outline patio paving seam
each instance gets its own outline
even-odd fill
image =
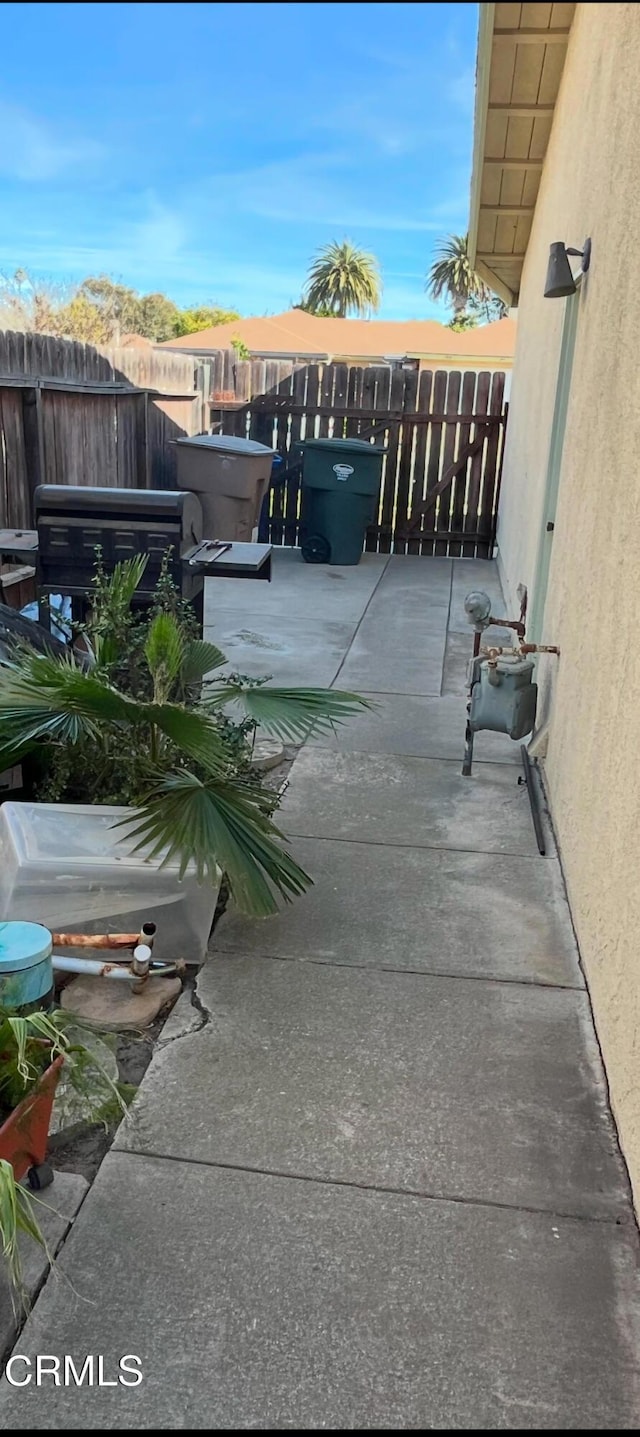
[[[352,749],[348,751],[350,757],[379,758],[386,759],[394,757],[402,759],[411,759],[421,763],[436,763],[440,765],[453,765],[457,768],[462,766],[462,758],[444,757],[438,756],[434,758],[424,754],[413,754],[403,753],[399,755],[389,754],[388,752],[369,749]],[[489,763],[502,767],[508,766],[508,761],[501,758],[477,760],[485,763]],[[317,742],[315,747],[334,752],[330,746]],[[404,694],[398,695],[391,695],[401,700],[410,696]],[[474,782],[471,776],[469,783]]]
[[[308,966],[333,967],[356,972],[382,972],[427,978],[439,978],[464,982],[476,982],[490,984],[505,984],[529,988],[540,988],[552,991],[585,993],[585,987],[579,984],[544,982],[535,978],[525,979],[456,972],[446,969],[420,969],[407,967],[399,968],[385,964],[348,963],[329,958],[297,958],[291,955],[260,952],[257,956],[259,961],[291,963]],[[231,957],[240,955],[237,947],[225,947],[224,942],[217,941],[215,947],[216,953],[225,953]]]
[[[489,857],[495,857],[496,861],[511,858],[520,858],[534,862],[538,860],[544,863],[558,861],[556,853],[537,855],[500,849],[471,848],[453,847],[448,845],[420,843],[400,843],[394,840],[385,839],[353,838],[352,837],[301,832],[286,828],[286,837],[313,841],[319,843],[357,844],[361,846],[382,847],[392,847],[399,850],[410,850],[439,852],[457,854],[483,855]]]
[[[445,669],[447,652],[448,638],[450,627],[452,607],[455,564],[455,560],[451,561],[449,595],[449,600],[447,610],[445,633],[445,641],[442,656],[442,662],[440,672],[440,680],[439,697],[442,698],[443,694]]]
[[[584,1224],[594,1224],[598,1227],[617,1228],[634,1231],[636,1224],[632,1213],[609,1215],[602,1213],[582,1214],[558,1207],[547,1207],[530,1204],[501,1202],[496,1199],[467,1197],[453,1193],[436,1192],[407,1186],[403,1187],[372,1182],[368,1183],[347,1179],[220,1160],[216,1161],[182,1155],[169,1154],[147,1148],[138,1149],[130,1147],[117,1149],[118,1157],[130,1157],[206,1169],[243,1173],[297,1183],[302,1183],[391,1196],[444,1205],[452,1205],[475,1209],[487,1209],[536,1215]]]
[[[343,656],[336,673],[329,687],[333,687],[336,683],[344,666],[369,609],[384,577],[387,572],[392,555],[390,553],[387,557],[387,561],[381,570],[380,576],[373,589],[356,625],[347,648]]]
[[[403,751],[399,757],[433,762],[454,764],[461,768],[463,756],[462,751],[460,759],[437,756],[433,759],[430,755],[407,753]],[[503,767],[508,760],[504,758],[486,758],[478,756],[474,753],[474,764],[479,763],[496,765]],[[374,757],[378,755],[377,750],[351,749],[347,751],[354,756],[360,754],[367,757]],[[320,738],[314,741],[314,746],[325,751],[335,752],[331,743],[324,743]],[[379,751],[379,757],[389,757],[388,751]],[[393,695],[393,697],[413,697],[404,694],[400,696]]]

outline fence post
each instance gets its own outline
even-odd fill
[[[147,489],[151,488],[150,479],[149,419],[149,396],[146,390],[138,397],[136,421],[136,488]]]
[[[42,391],[37,383],[33,388],[25,388],[22,392],[22,418],[25,464],[28,492],[29,524],[34,523],[34,497],[35,489],[46,480],[44,453],[44,434],[42,416]]]

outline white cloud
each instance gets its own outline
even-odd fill
[[[29,182],[48,181],[72,169],[95,163],[104,154],[101,146],[87,139],[65,140],[54,135],[43,122],[19,107],[0,101],[0,172],[6,176]]]
[[[396,108],[386,105],[381,108],[376,100],[359,98],[352,100],[347,100],[330,110],[324,110],[315,117],[312,128],[319,131],[326,130],[342,136],[348,135],[352,144],[356,136],[385,157],[409,154],[420,148],[423,138],[421,126],[416,123],[415,117],[408,117],[400,107]]]
[[[220,220],[243,213],[289,225],[332,227],[343,236],[353,230],[390,231],[437,231],[442,227],[438,217],[418,204],[408,212],[401,213],[393,200],[370,205],[353,198],[353,178],[350,155],[335,153],[300,156],[236,173],[214,175],[188,203],[196,210],[205,205],[210,215]]]
[[[94,218],[89,206],[75,221],[71,216],[57,216],[58,224],[49,212],[46,224],[30,223],[20,247],[19,263],[34,271],[65,280],[82,277],[89,273],[109,273],[146,287],[146,277],[150,271],[166,270],[181,274],[184,269],[188,230],[181,213],[161,203],[151,191],[129,199],[126,209],[105,219]],[[15,268],[16,259],[15,241],[11,246],[0,238],[0,269]]]

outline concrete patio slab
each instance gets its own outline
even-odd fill
[[[220,613],[247,614],[260,618],[264,615],[292,614],[312,620],[321,619],[356,624],[361,617],[389,562],[389,555],[365,554],[357,566],[310,565],[303,562],[299,549],[274,550],[272,565],[272,579],[270,583],[251,580],[210,579],[205,580],[204,615],[205,627],[215,624]]]
[[[296,858],[314,879],[314,886],[290,907],[268,920],[249,920],[231,907],[217,925],[212,942],[212,955],[224,952],[378,968],[584,987],[561,873],[558,862],[474,854],[298,838],[292,848]]]
[[[463,702],[468,692],[468,673],[469,659],[472,652],[472,635],[467,626],[467,632],[448,632],[443,667],[441,692],[443,699],[454,696]]]
[[[461,776],[460,763],[382,754],[343,753],[305,745],[297,757],[280,813],[280,825],[291,836],[351,839],[357,841],[533,856],[539,860],[526,787],[517,783],[517,770],[513,764],[478,763],[471,778]],[[550,833],[547,852],[554,852]]]
[[[416,666],[412,674],[407,673],[406,658],[402,656],[405,638],[398,632],[398,644],[380,648],[377,644],[375,630],[371,629],[363,635],[358,634],[349,653],[337,674],[334,686],[357,692],[363,689],[385,693],[402,695],[406,693],[437,697],[441,690],[444,655],[444,647],[439,641],[428,636],[421,643],[414,634],[413,645]]]
[[[354,625],[317,619],[313,624],[296,614],[292,604],[288,614],[263,614],[245,617],[222,611],[216,623],[205,628],[204,637],[219,646],[228,658],[230,670],[257,677],[270,676],[277,685],[299,685],[329,687],[335,678],[355,631]]]
[[[19,1342],[23,1355],[103,1353],[106,1373],[112,1379],[123,1352],[138,1354],[144,1379],[138,1387],[57,1387],[45,1377],[42,1388],[0,1386],[0,1413],[6,1430],[45,1426],[67,1430],[207,1429],[216,1430],[502,1429],[635,1428],[640,1421],[637,1352],[639,1317],[633,1274],[635,1244],[629,1231],[611,1224],[588,1224],[539,1214],[446,1203],[118,1154],[108,1156],[60,1261],[68,1281],[48,1283]],[[128,1260],[122,1261],[119,1232],[129,1234]]]
[[[377,586],[339,674],[339,684],[345,688],[394,693],[440,695],[451,584],[452,565],[450,560],[439,560],[426,564],[418,558],[392,556]]]
[[[634,1429],[640,1426],[640,1303],[637,1232],[552,840],[545,861],[537,855],[527,797],[506,739],[480,735],[473,780],[460,776],[467,661],[473,641],[461,608],[466,591],[485,587],[503,614],[494,566],[470,561],[374,556],[343,572],[300,564],[298,555],[276,555],[273,585],[217,581],[220,597],[207,586],[208,633],[229,650],[232,667],[287,683],[327,684],[382,692],[381,710],[346,727],[337,743],[306,744],[294,763],[281,820],[317,887],[274,920],[257,923],[226,915],[186,1008],[180,1003],[142,1083],[138,1097],[60,1255],[63,1281],[48,1280],[15,1350],[21,1353],[102,1354],[110,1387],[0,1387],[0,1424],[10,1428],[394,1429]],[[141,1357],[143,1380],[136,1388],[117,1384],[117,1361],[126,1351]]]
[[[50,1254],[55,1257],[78,1212],[88,1189],[87,1181],[79,1174],[56,1172],[53,1184],[38,1195],[39,1201],[35,1208],[36,1216]],[[11,1348],[24,1315],[17,1294],[12,1294],[4,1261],[0,1256],[0,1361]],[[32,1304],[46,1278],[50,1265],[46,1250],[22,1233],[19,1243],[23,1266],[23,1279],[27,1303]]]
[[[389,614],[399,611],[411,616],[414,620],[436,608],[449,609],[454,564],[450,558],[433,558],[425,562],[421,556],[403,556],[395,555],[390,558],[371,607]]]
[[[362,712],[338,727],[335,734],[323,734],[309,741],[310,746],[356,752],[382,753],[458,761],[462,765],[466,716],[466,702],[456,697],[445,699],[412,695],[395,695],[364,693],[361,688],[358,692],[375,706],[372,710]],[[474,747],[474,761],[520,763],[520,746],[503,734],[483,732],[476,735]]]
[[[586,995],[576,991],[235,957],[217,958],[204,966],[197,991],[211,1019],[195,1036],[161,1050],[147,1074],[131,1114],[118,1133],[116,1147],[189,1160],[477,1201],[491,1201],[577,1215],[615,1217],[625,1210],[627,1189],[616,1146]]]

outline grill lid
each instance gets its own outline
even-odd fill
[[[34,498],[36,515],[60,512],[66,514],[124,514],[131,517],[142,515],[149,518],[153,517],[175,516],[176,520],[182,517],[185,508],[189,508],[193,496],[186,491],[143,490],[105,487],[59,485],[41,485],[36,488]]]

